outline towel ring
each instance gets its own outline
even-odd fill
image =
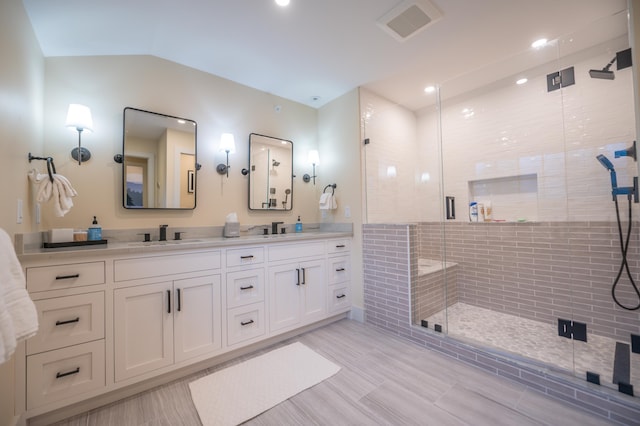
[[[327,189],[331,187],[332,189],[332,195],[334,195],[335,189],[338,186],[335,183],[334,184],[330,184],[326,186],[323,190],[323,193],[325,193]]]
[[[29,163],[33,160],[46,160],[47,162],[47,169],[50,181],[53,183],[54,179],[53,175],[57,173],[56,172],[55,166],[53,162],[53,158],[51,157],[40,157],[34,156],[30,153],[29,152],[28,157]]]

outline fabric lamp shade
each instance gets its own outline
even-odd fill
[[[309,163],[313,164],[314,165],[318,165],[319,163],[319,154],[317,150],[311,150],[310,152],[309,150],[308,159]]]
[[[66,124],[67,127],[72,127],[80,131],[88,130],[89,131],[93,131],[93,123],[90,109],[86,106],[78,104],[70,104],[67,115]]]
[[[231,154],[235,153],[235,146],[234,135],[230,133],[225,133],[221,135],[220,150],[222,152],[227,152]]]

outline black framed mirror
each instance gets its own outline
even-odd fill
[[[252,133],[249,138],[249,210],[291,210],[293,205],[293,141]]]
[[[197,145],[197,125],[195,121],[187,119],[130,107],[125,107],[123,114],[123,154],[116,157],[116,161],[122,162],[123,206],[128,209],[196,209]]]

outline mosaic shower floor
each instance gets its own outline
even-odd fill
[[[575,371],[576,376],[585,378],[588,371],[600,374],[601,384],[612,387],[614,359],[616,340],[588,333],[587,343],[557,336],[557,325],[544,323],[494,311],[462,303],[456,303],[448,308],[448,315],[443,311],[426,318],[432,330],[434,324],[441,324],[444,332],[448,332],[451,337],[477,342],[484,346],[488,346],[570,371]],[[640,395],[640,354],[631,353],[631,381],[636,396]]]

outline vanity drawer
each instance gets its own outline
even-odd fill
[[[350,267],[351,269],[350,257],[344,256],[345,257],[328,258],[328,266],[329,284],[336,284],[345,282],[349,282],[350,278]]]
[[[105,284],[105,262],[100,262],[76,263],[71,264],[37,267],[30,267],[26,268],[26,276],[27,290],[30,292],[37,292],[61,289],[71,287]]]
[[[329,254],[344,253],[349,253],[351,249],[351,239],[337,239],[335,240],[331,240],[327,241],[327,251]]]
[[[264,247],[246,247],[248,248],[232,249],[226,251],[226,266],[229,267],[246,266],[244,265],[260,264],[264,262]]]
[[[273,262],[276,261],[298,259],[306,257],[313,257],[324,256],[325,250],[324,242],[314,242],[312,243],[307,243],[273,246],[269,247],[269,261]]]
[[[265,335],[265,319],[264,302],[254,304],[231,309],[227,311],[227,335],[228,347],[242,342]]]
[[[350,288],[349,284],[345,284],[341,285],[333,285],[328,287],[328,313],[335,313],[347,311],[349,310],[351,305]]]
[[[35,336],[27,340],[26,345],[27,355],[87,342],[104,338],[104,292],[95,292],[91,293],[35,301],[36,308],[38,313],[39,331]]]
[[[221,256],[220,251],[206,251],[181,254],[172,254],[168,255],[126,259],[114,260],[114,281],[118,282],[145,278],[162,277],[168,275],[202,271],[219,269],[221,265]]]
[[[227,307],[231,308],[264,301],[265,286],[264,285],[264,268],[233,272],[227,274]]]
[[[27,408],[30,409],[91,391],[105,386],[105,349],[104,340],[97,341],[33,355],[27,357]]]

